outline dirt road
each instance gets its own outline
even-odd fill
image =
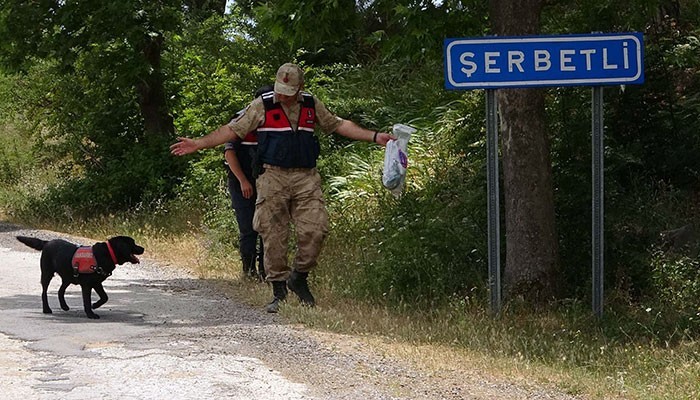
[[[60,310],[56,294],[61,278],[53,278],[48,297],[54,314],[41,313],[39,253],[15,241],[16,234],[47,239],[61,237],[79,244],[91,244],[95,241],[81,241],[51,232],[28,230],[0,223],[0,395],[4,399],[140,399],[340,399],[572,399],[561,394],[494,381],[456,369],[453,376],[437,379],[385,354],[378,354],[359,338],[333,336],[286,324],[280,316],[266,314],[259,308],[252,308],[225,297],[216,282],[197,279],[176,268],[160,266],[145,254],[141,264],[119,266],[104,285],[109,297],[109,302],[96,311],[102,319],[89,321],[82,310],[79,287],[71,285],[65,295],[70,311]]]

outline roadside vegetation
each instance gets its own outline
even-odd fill
[[[0,47],[5,66],[0,76],[0,217],[11,222],[99,239],[118,234],[129,235],[144,243],[149,257],[221,282],[223,290],[260,309],[270,296],[269,286],[240,279],[235,220],[228,198],[220,148],[181,159],[170,156],[168,146],[179,135],[199,137],[224,123],[250,100],[256,87],[270,83],[277,65],[294,59],[307,69],[307,89],[321,98],[333,112],[371,128],[387,130],[395,123],[407,123],[419,129],[410,142],[407,187],[398,199],[381,186],[382,150],[365,143],[350,142],[337,135],[322,135],[321,171],[332,227],[319,265],[310,278],[320,306],[307,310],[290,301],[281,311],[286,318],[316,329],[360,335],[435,369],[476,368],[507,379],[551,385],[572,394],[601,399],[700,399],[700,207],[700,8],[695,1],[663,2],[634,1],[634,8],[603,1],[549,3],[542,13],[543,34],[601,31],[640,31],[645,33],[646,84],[639,86],[605,88],[605,313],[600,321],[591,312],[590,207],[591,199],[590,88],[546,89],[546,114],[550,140],[561,275],[558,299],[535,304],[522,297],[508,298],[501,316],[489,312],[486,241],[485,110],[483,91],[453,92],[443,91],[442,38],[487,35],[486,2],[444,2],[439,6],[414,7],[400,2],[374,2],[386,25],[375,30],[361,19],[376,16],[365,2],[354,20],[338,21],[338,10],[294,14],[293,34],[285,34],[279,18],[289,18],[295,2],[280,1],[276,7],[245,0],[228,15],[147,9],[144,16],[162,15],[147,27],[163,33],[165,48],[160,66],[166,106],[172,116],[172,132],[153,136],[144,128],[143,101],[135,100],[133,87],[119,79],[151,79],[149,69],[129,59],[134,41],[100,37],[83,51],[68,51],[66,58],[37,57],[26,64],[10,57],[8,48]],[[314,18],[317,32],[303,34],[303,18]],[[109,27],[101,13],[84,22]],[[124,32],[127,38],[146,26],[138,13],[136,32]],[[131,0],[116,8],[143,5]]]

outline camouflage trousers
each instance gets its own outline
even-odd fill
[[[257,178],[256,184],[257,194],[256,207],[252,226],[262,237],[265,246],[264,263],[268,281],[279,281],[287,279],[292,269],[302,272],[308,272],[315,267],[324,241],[328,233],[328,217],[321,189],[321,178],[316,168],[283,168],[265,165],[265,172]],[[288,263],[288,253],[291,225],[295,230],[297,245],[292,268]]]

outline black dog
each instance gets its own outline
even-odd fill
[[[64,299],[65,289],[71,284],[79,284],[82,290],[83,306],[88,318],[99,320],[99,316],[92,311],[107,302],[108,297],[101,283],[111,275],[117,264],[122,264],[126,262],[139,263],[139,259],[135,256],[144,254],[144,248],[136,244],[133,238],[126,236],[118,236],[110,238],[107,242],[96,243],[92,246],[80,247],[64,240],[58,239],[47,241],[31,237],[17,236],[18,240],[31,248],[42,251],[40,262],[41,269],[42,301],[44,313],[52,313],[47,297],[47,290],[50,282],[56,272],[62,279],[62,283],[58,291],[58,296],[61,307],[64,311],[70,310]],[[91,306],[91,293],[94,288],[100,299]]]

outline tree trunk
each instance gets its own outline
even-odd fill
[[[497,98],[500,114],[500,131],[502,142],[505,208],[506,258],[504,273],[504,292],[507,299],[521,296],[529,302],[542,303],[557,296],[559,270],[558,255],[558,242],[556,234],[550,147],[545,120],[544,93],[543,89],[498,89]],[[494,33],[500,36],[510,36],[536,34],[539,30],[539,21],[543,0],[491,0],[491,16]]]
[[[137,87],[139,98],[139,102],[141,113],[144,119],[144,129],[147,134],[153,134],[172,135],[174,132],[174,124],[172,116],[169,114],[166,99],[161,70],[161,55],[163,39],[162,34],[154,37],[148,37],[144,43],[143,54],[150,67],[150,73],[144,77]]]

